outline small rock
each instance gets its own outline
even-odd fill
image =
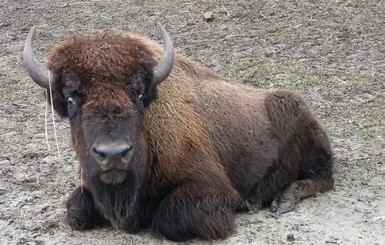
[[[290,233],[287,235],[287,241],[294,241],[295,239],[294,234]]]
[[[46,138],[46,133],[38,133],[34,135],[34,138],[42,138],[42,139]]]
[[[207,21],[212,21],[214,19],[213,12],[211,11],[207,11],[202,15],[204,16],[204,20]]]
[[[17,133],[16,131],[12,131],[8,132],[1,135],[5,137],[10,137],[18,134]]]

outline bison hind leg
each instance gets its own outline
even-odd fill
[[[108,223],[102,216],[99,211],[95,206],[92,194],[89,190],[79,187],[75,189],[66,203],[67,213],[66,211],[65,221],[72,229],[77,230],[88,230]]]
[[[283,186],[285,187],[275,199],[270,210],[283,213],[291,211],[299,200],[313,195],[319,192],[323,192],[332,189],[334,184],[333,175],[334,161],[330,144],[326,131],[319,121],[312,113],[302,97],[298,94],[294,92],[285,90],[280,90],[272,93],[266,97],[265,102],[266,109],[270,120],[281,140],[285,142],[283,150],[281,150],[281,161],[287,165],[289,170],[297,170],[297,174],[292,172],[288,174],[291,180]]]
[[[292,182],[284,191],[274,199],[271,205],[270,210],[274,212],[285,213],[294,209],[297,202],[304,198],[312,196],[319,192],[324,192],[332,189],[334,185],[333,170],[334,160],[330,153],[329,149],[324,150],[317,149],[311,144],[305,144],[309,147],[315,148],[311,150],[307,149],[302,153],[302,160],[299,173],[296,181]]]

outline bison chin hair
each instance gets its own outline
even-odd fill
[[[140,187],[140,177],[132,171],[126,172],[126,176],[120,183],[116,183],[123,178],[115,175],[112,179],[114,183],[105,183],[98,175],[90,179],[90,184],[89,188],[92,194],[96,206],[100,211],[104,218],[110,222],[112,226],[118,229],[126,229],[125,226],[129,226],[132,233],[139,229],[139,224],[136,210]],[[134,224],[127,225],[127,220],[131,220]]]

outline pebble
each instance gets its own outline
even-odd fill
[[[294,241],[295,239],[294,234],[290,233],[287,235],[287,241]]]

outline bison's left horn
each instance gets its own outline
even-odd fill
[[[162,35],[164,43],[164,49],[162,57],[159,63],[154,67],[153,74],[153,80],[154,84],[158,84],[165,80],[168,77],[172,70],[174,61],[174,53],[173,44],[171,39],[169,35],[163,26],[159,23],[157,23],[159,29]]]
[[[24,60],[24,64],[30,76],[35,83],[44,88],[47,89],[49,88],[49,81],[50,75],[52,78],[50,71],[40,64],[37,60],[34,54],[33,49],[33,40],[35,35],[36,27],[37,26],[33,26],[29,32],[26,40],[23,55]]]

